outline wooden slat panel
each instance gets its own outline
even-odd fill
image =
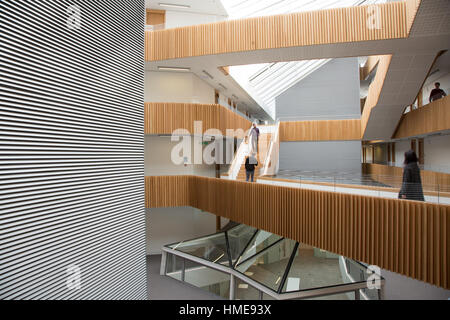
[[[157,25],[164,24],[165,22],[165,11],[163,10],[146,9],[146,25]]]
[[[450,129],[450,96],[445,97],[435,101],[421,108],[416,109],[404,114],[393,137],[395,139],[410,137],[442,131]]]
[[[172,134],[175,129],[186,128],[192,135],[194,132],[194,121],[202,121],[203,132],[209,129],[218,129],[226,136],[226,129],[239,130],[237,129],[247,130],[251,125],[250,121],[222,106],[217,104],[204,104],[182,103],[146,103],[144,119],[145,127],[145,134]]]
[[[364,262],[448,289],[450,288],[448,261],[450,257],[449,247],[450,239],[450,206],[413,201],[381,198],[261,184],[253,184],[230,180],[209,178],[196,176],[160,176],[146,178],[147,205],[151,207],[190,206],[242,223]]]
[[[403,170],[401,167],[390,166],[377,164],[366,164],[362,164],[362,170],[364,174],[371,175],[372,179],[384,184],[397,188],[401,187],[402,182]],[[447,193],[450,192],[450,174],[432,171],[421,170],[421,176],[424,192],[428,191],[433,192]]]
[[[223,21],[214,23],[147,32],[146,43],[146,61],[154,61],[178,58],[267,49],[364,41],[403,38],[407,37],[407,7],[405,2],[395,2],[377,5],[382,28],[374,28],[369,25],[372,6],[363,6],[286,14],[282,15]],[[415,16],[410,5],[408,20],[412,23]]]
[[[341,140],[360,140],[361,136],[361,123],[359,119],[347,119],[343,120],[324,120],[302,121],[296,121],[280,122],[280,141],[318,141]]]
[[[407,33],[409,34],[413,25],[414,20],[418,10],[421,3],[421,0],[406,0],[406,17],[407,29]]]

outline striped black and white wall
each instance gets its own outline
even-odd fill
[[[0,5],[0,76],[1,80],[0,109],[0,299],[146,299],[145,251],[143,94],[144,90],[144,0],[85,1],[81,0],[1,0]]]

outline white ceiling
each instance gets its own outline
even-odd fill
[[[226,16],[228,15],[225,9],[220,0],[145,0],[146,8],[151,9],[163,10],[170,11],[178,11],[196,13],[208,14]],[[160,6],[159,3],[186,5],[190,6],[190,8],[177,8]]]

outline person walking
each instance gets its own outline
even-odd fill
[[[251,182],[254,182],[254,178],[255,168],[258,164],[257,159],[252,155],[248,156],[247,156],[245,161],[246,179],[247,183],[249,180],[249,178],[251,178]]]
[[[260,132],[256,125],[256,123],[253,123],[253,126],[249,134],[249,154],[257,153],[258,151],[259,136]]]
[[[399,195],[399,199],[404,199],[420,201],[424,201],[424,197],[423,192],[421,180],[420,170],[418,164],[418,159],[416,154],[412,149],[404,153],[404,166],[402,186]]]

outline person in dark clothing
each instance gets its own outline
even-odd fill
[[[420,201],[424,201],[424,197],[423,192],[421,180],[420,170],[417,163],[418,159],[416,153],[412,150],[405,152],[404,169],[403,176],[403,180],[401,189],[399,193],[399,198],[402,199],[415,200]]]
[[[435,101],[444,97],[447,94],[441,89],[440,88],[440,83],[438,82],[435,83],[435,88],[431,91],[429,99],[429,102]]]
[[[255,167],[259,164],[254,156],[247,156],[246,159],[245,163],[246,175],[246,180],[248,183],[250,176],[251,178],[251,182],[254,182],[254,179]]]

